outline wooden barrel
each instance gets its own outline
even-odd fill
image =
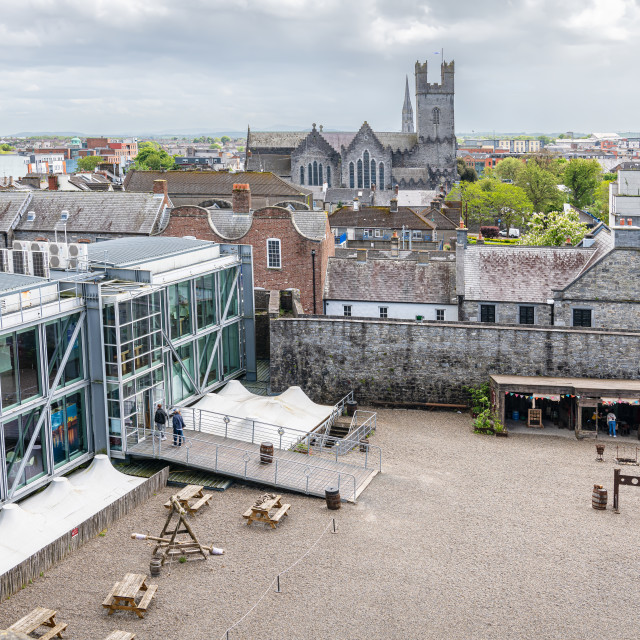
[[[346,408],[347,416],[352,416],[354,415],[356,410],[357,410],[358,405],[356,401],[347,401],[345,404]]]
[[[341,499],[339,491],[337,487],[330,486],[325,488],[325,496],[327,508],[331,510],[336,510],[340,509],[341,505]]]
[[[274,449],[274,445],[269,442],[262,442],[260,446],[260,462],[264,464],[268,464],[273,462]]]
[[[605,510],[607,505],[607,490],[602,487],[602,485],[594,485],[592,496],[592,508],[599,510]]]
[[[152,577],[156,577],[160,575],[162,563],[162,558],[155,556],[153,556],[150,562],[150,574]]]

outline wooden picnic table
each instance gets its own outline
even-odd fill
[[[117,610],[126,610],[133,611],[137,614],[139,618],[143,618],[148,607],[157,590],[157,585],[146,585],[147,576],[144,574],[135,574],[129,573],[124,576],[122,581],[116,583],[107,597],[104,601],[102,606],[109,609],[108,616]],[[145,592],[140,601],[136,604],[136,598],[141,590]]]
[[[291,504],[281,504],[281,496],[278,495],[273,498],[266,501],[258,505],[253,506],[242,515],[247,521],[247,526],[254,522],[260,522],[269,524],[274,530],[277,524],[284,515],[288,515]],[[278,509],[272,516],[269,512],[273,509]]]
[[[213,494],[203,494],[203,485],[187,485],[176,494],[176,497],[180,505],[192,515],[196,514],[200,508],[209,502],[213,496]],[[170,510],[171,507],[171,502],[170,500],[163,505]],[[195,502],[191,503],[190,501],[195,499]]]
[[[44,626],[49,628],[43,635],[39,636],[39,640],[49,640],[55,636],[62,638],[62,633],[67,627],[67,623],[56,624],[55,617],[58,612],[41,607],[38,607],[9,627],[9,630],[20,632],[28,635],[39,629],[39,627]]]
[[[134,640],[136,636],[132,633],[123,631],[115,630],[104,639],[107,640]]]

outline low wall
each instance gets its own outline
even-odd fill
[[[487,382],[489,374],[639,379],[640,332],[525,326],[521,325],[505,326],[480,324],[391,321],[304,316],[300,318],[280,318],[271,322],[270,370],[272,391],[281,392],[293,385],[299,385],[317,402],[332,403],[353,388],[358,402],[427,402],[460,403],[469,399],[463,387]]]
[[[169,470],[168,466],[87,520],[78,525],[78,534],[73,537],[71,531],[44,547],[29,558],[0,576],[0,602],[19,590],[31,580],[35,580],[43,572],[72,553],[76,549],[118,520],[128,514],[136,507],[150,498],[167,484]]]

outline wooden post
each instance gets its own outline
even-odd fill
[[[616,513],[619,513],[619,493],[620,475],[621,469],[614,469],[614,489],[613,504],[613,508]]]

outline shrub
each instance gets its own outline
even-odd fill
[[[463,389],[468,392],[470,396],[472,405],[470,410],[473,417],[477,416],[484,411],[489,409],[490,403],[490,387],[488,381],[477,387],[471,387],[467,386]]]
[[[480,226],[480,232],[484,237],[489,238],[499,238],[499,228],[495,226]]]
[[[449,244],[444,244],[443,249],[445,251],[450,251],[451,249],[451,245]]]

